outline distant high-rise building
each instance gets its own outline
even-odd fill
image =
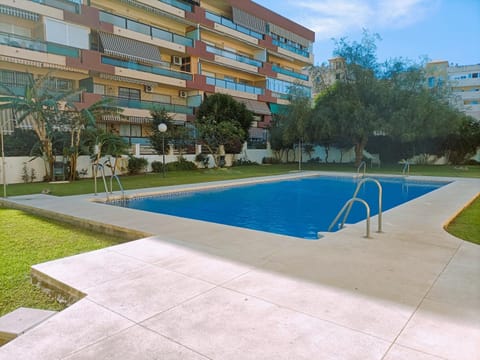
[[[459,66],[457,65],[451,65],[446,61],[433,61],[426,64],[427,79],[428,87],[447,86],[450,93],[450,98],[453,104],[461,111],[468,115],[480,121],[480,64]]]

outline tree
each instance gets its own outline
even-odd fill
[[[96,102],[87,108],[82,109],[69,112],[70,117],[68,122],[70,134],[68,153],[70,166],[70,181],[74,181],[76,178],[76,173],[78,158],[82,150],[83,133],[86,131],[97,133],[96,124],[97,120],[106,115],[115,115],[120,114],[123,110],[114,105],[112,99],[103,99]]]
[[[448,104],[445,91],[438,89],[431,90],[426,88],[423,66],[401,59],[392,59],[380,65],[376,59],[376,42],[380,37],[365,30],[361,42],[348,42],[346,38],[336,41],[334,55],[344,58],[345,62],[344,76],[332,86],[319,94],[316,100],[313,121],[315,131],[311,132],[317,142],[321,139],[348,139],[355,148],[355,164],[359,165],[369,138],[375,134],[385,134],[404,142],[414,144],[422,140],[440,137],[455,131],[459,124],[460,117]]]
[[[246,108],[245,104],[237,102],[234,98],[229,95],[218,93],[206,98],[197,111],[197,117],[196,124],[199,135],[199,138],[213,156],[217,167],[219,164],[217,156],[222,155],[222,150],[226,144],[240,141],[243,142],[248,139],[248,131],[253,121],[253,114]]]
[[[167,144],[173,144],[182,153],[185,147],[192,139],[190,129],[183,125],[175,125],[173,118],[168,113],[165,109],[155,109],[150,112],[153,119],[151,129],[150,142],[155,150],[159,154],[163,154],[163,146],[165,140]],[[167,130],[165,133],[161,133],[158,129],[158,125],[163,123],[167,126]]]
[[[31,122],[34,131],[39,141],[39,149],[45,162],[46,180],[52,180],[53,176],[53,169],[55,160],[53,150],[52,141],[56,131],[65,131],[66,113],[59,109],[74,109],[68,100],[79,91],[77,90],[59,93],[55,93],[50,90],[48,85],[53,77],[49,74],[34,79],[32,75],[28,77],[28,82],[25,86],[24,92],[22,96],[17,96],[14,91],[7,86],[0,84],[2,88],[8,95],[0,95],[0,109],[8,108],[13,110],[16,116],[17,123],[20,124],[28,118]]]

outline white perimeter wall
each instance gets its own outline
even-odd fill
[[[33,168],[35,172],[35,182],[41,182],[46,174],[44,161],[40,158],[22,157],[5,157],[5,166],[6,184],[23,183],[25,181],[22,179],[24,163],[27,167],[27,172],[29,177]],[[273,153],[268,149],[244,149],[241,154],[233,155],[227,154],[225,158],[226,162],[225,166],[229,167],[237,159],[242,159],[261,164],[264,157],[274,157]],[[80,177],[89,178],[93,177],[92,163],[89,156],[79,156],[77,170],[80,174]],[[117,174],[121,175],[128,173],[128,157],[124,156],[117,161]],[[152,172],[151,163],[154,161],[163,161],[162,155],[142,155],[148,160],[147,172]],[[340,151],[336,149],[331,149],[329,157],[329,162],[340,162]],[[319,157],[324,163],[325,155],[324,149],[318,146],[311,158]],[[350,162],[355,158],[351,151],[343,155],[343,162]],[[165,163],[173,162],[178,160],[178,156],[174,155],[165,155]],[[3,184],[3,167],[0,160],[0,184]],[[195,155],[183,155],[189,161],[195,162]],[[214,168],[214,161],[211,155],[209,155],[210,159],[208,166]],[[107,165],[104,172],[107,176],[111,175],[111,170]],[[310,159],[308,155],[302,154],[304,163]],[[61,162],[63,157],[57,156],[57,162]],[[106,161],[110,157],[103,157],[100,162]],[[202,167],[200,163],[196,163],[198,167]],[[294,155],[290,155],[291,161]],[[115,158],[111,158],[112,164]],[[296,158],[298,161],[298,153]]]

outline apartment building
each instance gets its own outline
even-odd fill
[[[0,0],[0,82],[21,92],[29,76],[38,76],[50,73],[54,78],[50,85],[56,92],[79,88],[86,89],[76,101],[77,107],[84,108],[103,98],[109,98],[124,110],[122,117],[106,116],[98,120],[98,127],[120,134],[132,144],[146,144],[151,127],[150,109],[165,108],[174,119],[177,126],[195,123],[195,110],[208,94],[225,93],[244,103],[255,114],[255,121],[250,133],[251,142],[260,142],[266,139],[266,132],[273,115],[288,103],[289,88],[294,85],[311,95],[311,83],[305,68],[313,64],[312,46],[314,41],[314,32],[249,0],[61,0]],[[5,110],[0,116],[8,123],[11,119],[11,115]]]
[[[428,85],[431,88],[438,86],[448,86],[452,103],[460,110],[480,121],[480,64],[459,66],[457,65],[449,65],[448,61],[434,61],[426,64],[426,68]]]

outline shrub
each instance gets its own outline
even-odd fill
[[[179,156],[177,161],[166,164],[166,169],[169,171],[174,171],[191,170],[195,170],[198,168],[197,167],[194,162],[189,161],[184,158],[185,157]]]
[[[157,173],[159,173],[163,171],[163,163],[160,161],[154,161],[151,163],[152,171],[152,172]]]
[[[233,166],[245,166],[254,165],[258,165],[258,163],[253,161],[248,160],[248,159],[241,158],[236,160],[235,160],[232,165]]]
[[[209,156],[202,153],[200,153],[196,155],[195,160],[196,161],[200,163],[206,168],[208,167],[209,161],[210,160]]]
[[[130,156],[128,162],[128,171],[130,175],[138,174],[146,172],[146,168],[148,165],[148,160],[144,158],[139,158],[132,156]]]
[[[262,160],[262,164],[277,164],[281,163],[281,161],[273,157],[264,157]]]

